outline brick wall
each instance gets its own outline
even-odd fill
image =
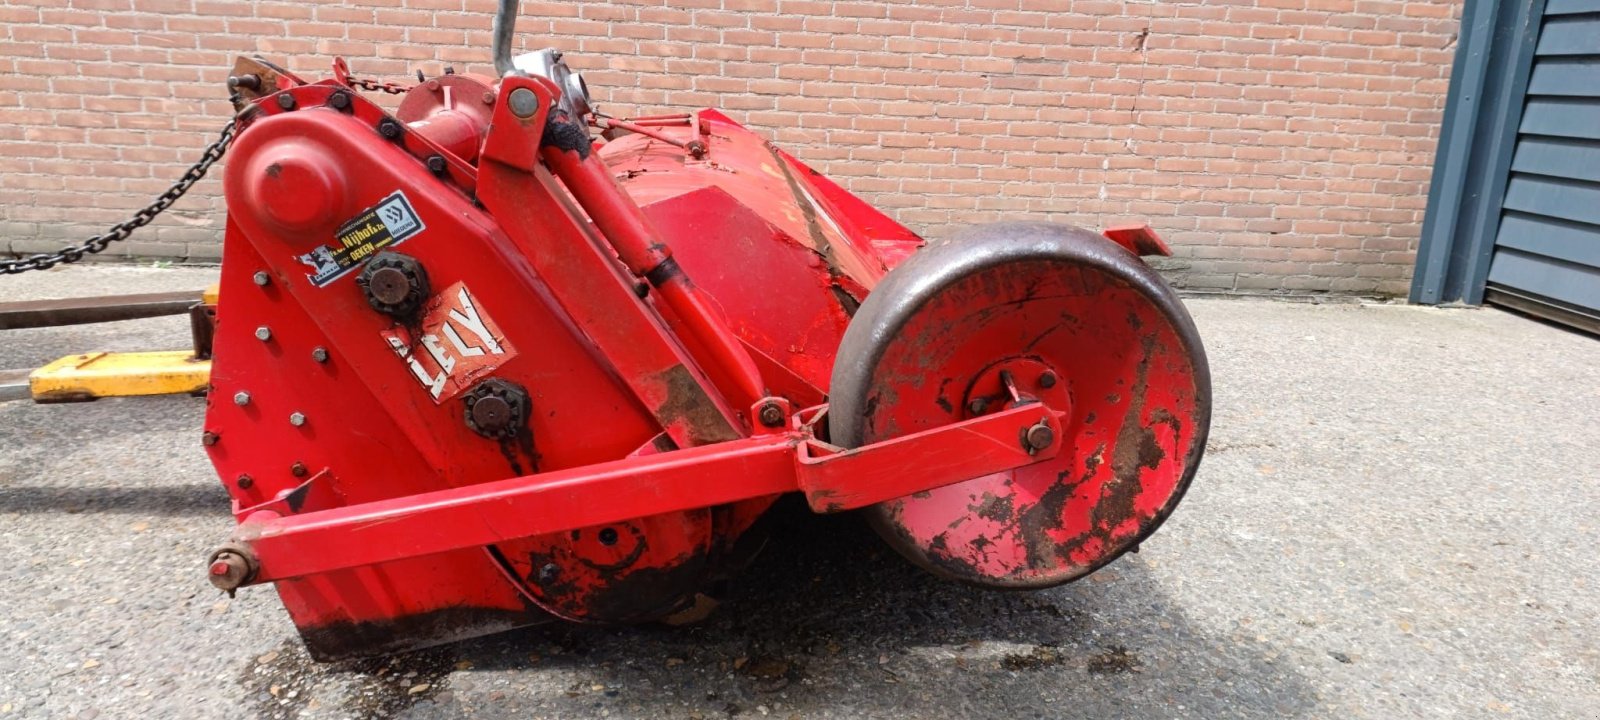
[[[519,36],[529,49],[549,43],[570,51],[604,109],[615,114],[717,105],[932,238],[968,223],[1024,218],[1097,226],[1131,220],[1149,220],[1178,250],[1162,269],[1190,289],[1403,293],[1413,262],[1461,6],[1453,0],[1211,0],[1196,2],[1085,0],[921,0],[915,3],[796,0],[621,0],[614,2],[524,2]],[[192,161],[229,112],[222,85],[235,54],[255,52],[316,76],[342,54],[360,74],[400,79],[419,70],[484,71],[489,48],[490,0],[365,0],[360,3],[260,0],[0,0],[0,251],[48,250],[115,222],[159,192]],[[141,256],[216,258],[224,211],[217,181],[209,178],[154,226],[115,250]]]

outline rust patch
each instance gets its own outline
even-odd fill
[[[675,365],[656,376],[654,380],[666,389],[667,398],[654,412],[657,419],[667,426],[675,425],[681,422],[686,428],[692,445],[706,445],[738,439],[738,435],[728,422],[720,413],[689,370],[684,365]]]
[[[978,504],[969,507],[969,510],[979,517],[999,523],[1011,523],[1015,518],[1014,499],[1010,496],[997,496],[986,491]]]

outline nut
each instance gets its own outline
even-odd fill
[[[318,346],[312,349],[311,355],[313,360],[318,363],[326,363],[329,358],[329,351],[324,347]]]
[[[357,284],[363,291],[370,306],[375,310],[402,321],[412,318],[421,308],[431,292],[426,271],[422,263],[415,258],[399,252],[383,251],[373,257],[357,277]]]
[[[476,384],[463,396],[465,424],[476,433],[486,438],[500,440],[513,437],[527,424],[530,402],[527,392],[517,384],[497,378],[490,378]]]
[[[259,340],[264,342],[270,340],[272,336],[272,332],[269,326],[264,325],[258,327],[255,331],[255,337]]]
[[[252,277],[254,284],[265,287],[270,283],[270,275],[264,271],[256,271]]]
[[[767,427],[772,428],[780,427],[783,423],[784,419],[784,414],[782,409],[776,402],[769,402],[762,405],[759,411],[759,420],[761,424]]]
[[[233,398],[236,405],[241,406],[245,406],[249,404],[251,400],[250,394],[246,391],[241,390],[236,393]]]
[[[306,422],[306,417],[304,413],[296,411],[289,414],[289,423],[293,426],[298,427],[303,426]]]

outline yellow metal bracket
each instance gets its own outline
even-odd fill
[[[67,356],[34,370],[28,377],[29,390],[34,401],[39,403],[84,401],[104,397],[199,393],[206,391],[212,361],[196,359],[191,351],[159,351],[118,353],[100,352]]]

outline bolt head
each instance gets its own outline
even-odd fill
[[[333,92],[328,99],[328,105],[337,110],[344,110],[350,106],[350,97],[347,93],[341,92]]]
[[[759,415],[759,420],[765,426],[771,428],[779,427],[783,422],[784,418],[784,414],[780,406],[775,403],[767,403],[760,408]]]
[[[318,363],[324,363],[328,361],[329,357],[329,351],[324,347],[318,346],[313,349],[311,355],[313,360]]]
[[[387,139],[397,139],[402,133],[402,127],[398,122],[390,118],[385,118],[378,124],[378,131],[380,135]]]
[[[369,275],[368,288],[373,297],[386,304],[394,305],[403,302],[411,291],[411,284],[403,271],[394,267],[384,267],[376,270]]]
[[[202,443],[206,446],[213,446],[221,439],[217,433],[210,431],[205,431],[202,435]]]
[[[264,342],[270,340],[272,336],[272,332],[268,326],[263,325],[258,327],[255,331],[255,337],[259,340]]]
[[[301,412],[296,411],[291,413],[289,416],[289,421],[291,425],[296,427],[303,426],[306,422],[306,416]]]
[[[296,101],[293,96],[285,92],[278,95],[276,101],[280,109],[287,111],[296,109]]]
[[[441,155],[432,155],[426,159],[426,164],[430,171],[436,174],[444,173],[448,167],[446,159]]]
[[[987,400],[980,398],[975,398],[969,402],[967,408],[970,414],[975,415],[981,415],[987,407]]]
[[[1057,382],[1057,377],[1055,373],[1051,371],[1045,371],[1038,377],[1038,384],[1041,388],[1048,389],[1053,388]]]
[[[1025,436],[1025,442],[1030,452],[1042,450],[1050,446],[1054,441],[1054,431],[1046,422],[1041,421],[1028,429]]]
[[[250,394],[246,391],[237,391],[233,398],[236,405],[240,406],[244,406],[249,404],[251,400]]]
[[[513,114],[520,118],[530,118],[538,111],[538,99],[535,93],[527,88],[517,88],[510,93],[508,101],[509,107]]]
[[[253,478],[247,474],[240,474],[236,479],[236,484],[239,489],[250,489],[254,483]]]
[[[270,282],[270,275],[264,271],[258,271],[253,274],[252,279],[254,283],[259,286],[267,286]]]
[[[478,427],[491,432],[497,432],[504,429],[511,417],[512,411],[510,404],[504,399],[493,395],[480,398],[472,405],[472,420]]]
[[[307,476],[309,474],[308,469],[304,463],[298,461],[291,464],[290,471],[293,476],[299,478]]]

